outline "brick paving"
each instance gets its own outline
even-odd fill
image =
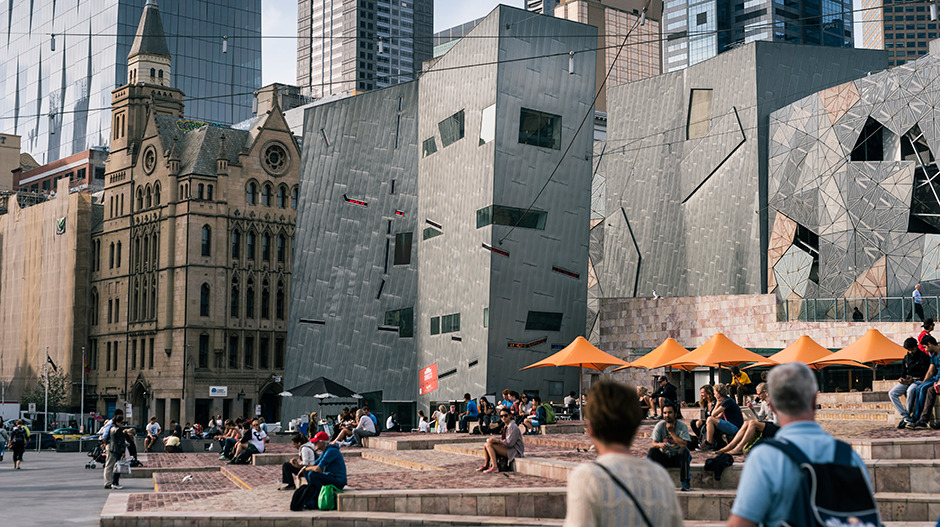
[[[433,450],[413,450],[389,451],[369,450],[367,454],[378,457],[389,459],[389,461],[398,460],[408,461],[441,468],[476,461],[474,457],[448,452]],[[480,444],[476,446],[469,444],[459,446],[466,448],[482,450],[483,440],[481,439]],[[375,461],[382,463],[381,459]]]
[[[202,502],[210,497],[228,494],[224,491],[195,491],[193,492],[165,493],[131,494],[128,499],[127,512],[137,512],[161,510],[168,511],[180,511],[203,510],[201,506]]]
[[[162,493],[169,492],[208,491],[220,491],[235,490],[239,488],[233,481],[220,472],[194,472],[190,474],[183,472],[174,472],[172,473],[155,473],[153,478],[157,491]],[[189,478],[185,482],[183,478]]]

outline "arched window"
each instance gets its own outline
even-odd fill
[[[261,318],[266,320],[270,318],[270,292],[267,280],[263,282],[261,297]]]
[[[151,256],[152,260],[153,268],[156,269],[158,265],[158,248],[159,244],[158,239],[158,233],[154,233],[152,236],[151,243],[152,247]]]
[[[161,198],[160,194],[161,190],[159,182],[154,184],[154,206],[159,206],[161,203]]]
[[[142,259],[139,259],[138,262],[143,263],[149,263],[149,250],[150,244],[145,241],[143,243],[143,252]],[[136,242],[139,248],[141,243],[141,239],[137,238]],[[138,253],[138,259],[142,256]]]
[[[163,70],[161,69],[159,70],[158,71],[158,77],[161,81],[163,78]]]
[[[139,308],[138,312],[139,320],[144,320],[148,319],[148,291],[149,287],[145,278],[143,285],[141,289],[141,295]]]
[[[135,268],[139,268],[143,262],[141,250],[141,243],[140,238],[135,238],[135,245],[134,256],[135,260],[134,262]]]
[[[278,236],[277,241],[277,259],[278,263],[285,263],[286,257],[286,238],[283,234]]]
[[[251,319],[255,317],[254,309],[255,301],[255,296],[254,292],[253,279],[249,278],[247,287],[246,292],[246,318]]]
[[[202,227],[202,249],[201,247],[202,256],[211,256],[211,231],[210,226],[206,225]]]
[[[135,279],[134,283],[133,292],[133,297],[130,303],[130,320],[137,320],[138,314],[138,308],[140,300],[140,287],[139,280]]]
[[[122,253],[122,242],[118,241],[116,248],[116,267],[119,268],[121,267]]]
[[[152,80],[155,76],[156,72],[155,68],[151,68],[150,71],[150,77]]]
[[[95,326],[98,324],[99,314],[99,296],[96,288],[92,288],[90,298],[90,312],[89,321],[90,325]]]
[[[282,283],[279,280],[276,295],[275,305],[276,313],[276,318],[279,320],[285,320],[285,294],[283,281]]]
[[[203,283],[200,290],[200,316],[208,317],[209,315],[210,287],[207,283]]]
[[[152,190],[150,186],[148,185],[146,189],[145,207],[148,208],[152,207]]]
[[[246,233],[246,248],[247,258],[250,260],[254,260],[255,256],[255,236],[254,232],[250,231]]]
[[[266,262],[270,262],[271,254],[271,236],[267,233],[262,234],[262,254],[261,259]]]
[[[296,210],[298,206],[298,197],[299,193],[298,191],[298,187],[294,186],[292,190],[292,209]]]
[[[287,190],[285,186],[282,185],[278,187],[277,199],[276,204],[277,202],[277,207],[282,208],[286,208],[287,204]]]
[[[239,289],[238,285],[237,278],[233,278],[233,281],[231,289],[230,310],[230,316],[236,319],[239,315]]]
[[[143,196],[143,192],[142,188],[138,188],[137,191],[137,210],[142,210],[144,206]]]
[[[240,236],[240,231],[236,230],[233,230],[231,236],[231,258],[236,259],[240,258],[240,247],[241,243]]]
[[[214,200],[213,199],[213,185],[209,184],[207,187],[206,199],[210,201]]]
[[[150,316],[151,320],[156,318],[156,310],[157,292],[156,277],[151,278]],[[151,356],[151,363],[152,361],[152,355]],[[152,348],[150,352],[152,353]],[[150,366],[152,369],[152,364]]]
[[[109,269],[114,268],[115,260],[115,244],[111,242],[109,252]]]
[[[246,192],[246,200],[247,204],[252,205],[256,203],[257,190],[257,186],[254,182],[250,182],[247,187]]]
[[[271,201],[272,189],[270,185],[265,184],[262,190],[261,201],[261,205],[266,206],[271,206]]]
[[[204,198],[204,184],[200,183],[199,183],[197,187],[197,198],[195,199],[201,200],[205,199]]]

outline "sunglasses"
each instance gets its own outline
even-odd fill
[[[510,417],[510,414],[502,414],[501,413],[500,418],[506,418]]]

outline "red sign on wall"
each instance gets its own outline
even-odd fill
[[[419,395],[427,394],[438,389],[438,364],[435,363],[421,370],[419,374]]]

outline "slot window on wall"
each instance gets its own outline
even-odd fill
[[[495,205],[491,205],[477,211],[477,229],[492,224],[544,230],[548,212],[533,209],[525,210],[527,209]]]
[[[385,313],[384,325],[389,326],[397,326],[399,329],[399,338],[414,337],[414,319],[413,308],[410,307],[397,310],[389,311]]]
[[[561,136],[562,120],[561,116],[524,108],[520,108],[519,143],[560,150],[561,144]]]

